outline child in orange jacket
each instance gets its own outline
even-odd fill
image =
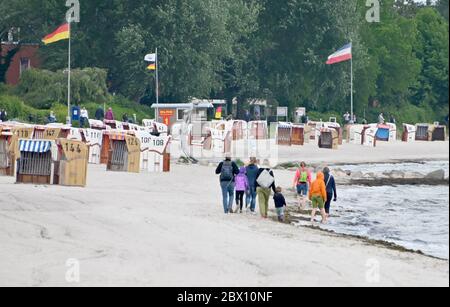
[[[319,208],[322,216],[322,222],[324,225],[327,221],[327,216],[325,210],[325,205],[327,198],[326,185],[324,179],[324,173],[318,172],[316,180],[312,184],[309,193],[309,198],[312,202],[313,209],[312,212],[311,222],[314,223],[317,210]]]

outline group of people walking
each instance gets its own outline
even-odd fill
[[[255,213],[256,209],[256,202],[258,198],[259,210],[262,218],[267,219],[269,212],[269,204],[273,192],[273,199],[279,222],[284,222],[285,218],[286,200],[283,194],[283,189],[276,185],[275,176],[273,171],[266,162],[261,168],[257,164],[257,158],[251,158],[249,163],[245,166],[239,168],[235,162],[228,156],[224,161],[219,164],[216,170],[216,174],[220,176],[220,183],[222,192],[223,208],[225,214],[239,213],[244,213],[244,205],[246,210]],[[322,217],[322,223],[326,223],[329,217],[332,200],[337,201],[337,193],[335,180],[328,167],[317,173],[315,180],[312,180],[313,175],[304,161],[299,168],[296,172],[294,182],[294,187],[298,195],[299,205],[301,209],[305,209],[308,202],[311,202],[313,210],[312,211],[311,222],[314,222],[317,211],[320,210]],[[236,201],[236,209],[233,208]]]

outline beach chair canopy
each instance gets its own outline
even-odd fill
[[[51,141],[35,140],[20,140],[19,147],[20,151],[23,152],[41,153],[45,153],[51,150],[52,143]]]

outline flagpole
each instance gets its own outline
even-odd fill
[[[156,73],[156,95],[156,106],[157,104],[156,110],[156,114],[155,116],[156,122],[159,122],[159,73],[158,52],[158,48],[156,48],[155,55],[155,59],[156,69],[155,73]]]
[[[351,120],[353,123],[354,119],[354,98],[353,93],[354,95],[353,74],[353,55],[351,59],[351,65],[350,63],[351,69]]]
[[[68,57],[68,98],[67,102],[68,112],[68,124],[71,125],[71,113],[70,109],[71,105],[71,33],[71,22],[70,17],[68,21],[69,29],[69,38]]]

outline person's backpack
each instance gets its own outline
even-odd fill
[[[307,183],[308,181],[308,175],[309,175],[307,170],[303,171],[304,170],[299,169],[299,174],[300,174],[299,178],[299,182],[300,184]]]
[[[265,169],[258,177],[257,180],[258,185],[263,188],[270,188],[273,184],[275,181],[274,177],[270,174],[270,170]]]
[[[223,162],[223,163],[220,177],[221,181],[232,181],[234,178],[234,172],[233,163],[230,161],[227,161]]]

